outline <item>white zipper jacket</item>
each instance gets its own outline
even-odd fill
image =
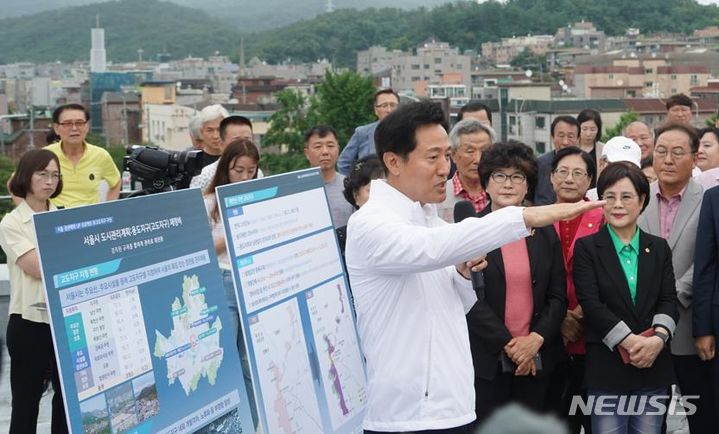
[[[443,429],[466,425],[475,419],[474,378],[465,314],[477,300],[471,284],[456,271],[454,264],[478,257],[507,243],[523,238],[530,233],[523,222],[522,208],[508,207],[480,219],[470,218],[456,224],[448,224],[438,217],[435,205],[420,206],[381,179],[371,183],[369,201],[350,218],[347,231],[346,261],[357,313],[358,330],[367,364],[368,386],[368,407],[363,426],[365,430],[386,431],[409,431]]]

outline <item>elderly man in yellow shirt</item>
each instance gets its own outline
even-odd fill
[[[44,148],[56,154],[59,158],[64,185],[62,193],[52,201],[56,206],[68,208],[97,203],[100,199],[100,185],[103,180],[108,184],[107,200],[113,200],[118,199],[121,185],[120,174],[109,153],[103,148],[90,144],[85,141],[89,128],[89,113],[83,106],[76,104],[66,104],[56,108],[52,117],[54,130],[61,140]]]

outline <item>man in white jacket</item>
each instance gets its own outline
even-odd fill
[[[367,363],[368,383],[368,406],[363,426],[366,432],[418,432],[467,433],[475,418],[474,407],[473,372],[465,314],[477,300],[469,278],[470,266],[477,272],[487,264],[479,258],[487,252],[528,235],[532,227],[546,226],[559,219],[569,219],[601,204],[594,201],[530,208],[508,207],[481,219],[469,218],[457,224],[449,224],[438,218],[435,204],[445,200],[450,151],[445,114],[432,102],[418,102],[401,107],[391,114],[377,127],[376,142],[378,154],[388,178],[371,182],[369,201],[349,219],[346,260],[356,306],[359,334]]]

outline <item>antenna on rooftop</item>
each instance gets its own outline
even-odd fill
[[[333,12],[334,10],[333,0],[326,0],[326,12],[329,13]]]

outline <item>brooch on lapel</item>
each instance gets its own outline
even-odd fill
[[[645,247],[645,252],[648,253],[650,253],[650,249],[647,247],[646,249]]]
[[[532,237],[535,235],[535,229],[533,229],[535,228],[531,229],[529,236]]]

